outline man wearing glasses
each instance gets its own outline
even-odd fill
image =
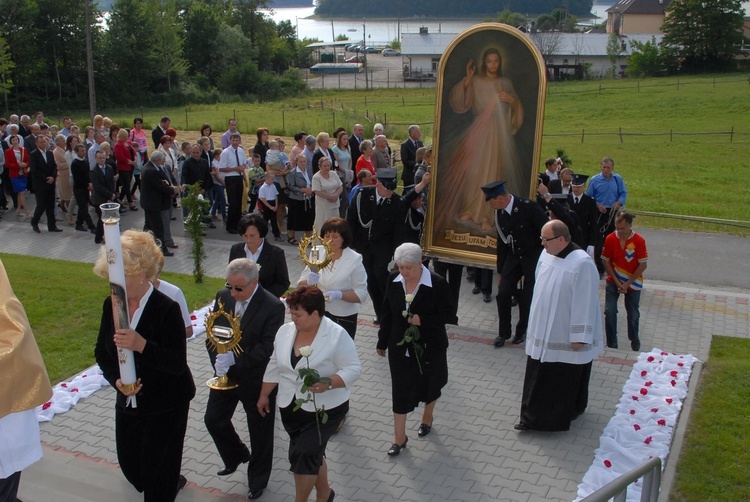
[[[497,181],[481,187],[486,199],[495,211],[495,227],[498,233],[497,250],[498,291],[497,300],[499,320],[499,333],[493,343],[495,347],[502,347],[507,339],[511,338],[512,327],[511,320],[512,296],[517,290],[517,284],[523,277],[523,286],[519,300],[519,318],[512,343],[519,344],[525,340],[531,302],[534,288],[536,264],[542,249],[539,237],[542,228],[548,219],[542,207],[535,202],[512,195],[506,190],[504,181]]]
[[[204,421],[224,463],[224,468],[216,473],[220,476],[226,476],[235,472],[241,463],[248,462],[248,498],[255,499],[260,497],[267,485],[272,470],[275,408],[275,391],[270,397],[270,411],[264,418],[259,414],[256,406],[260,393],[264,373],[272,352],[275,335],[284,322],[285,309],[279,299],[262,288],[258,283],[259,267],[254,261],[244,258],[239,258],[230,262],[226,270],[226,289],[217,292],[214,310],[218,310],[220,300],[225,311],[240,317],[242,336],[240,344],[242,351],[237,355],[230,351],[225,354],[218,354],[209,346],[209,356],[217,376],[227,375],[238,383],[238,387],[231,390],[210,390]],[[246,411],[250,441],[250,451],[237,434],[231,420],[239,401]],[[225,317],[220,317],[215,324],[229,325]]]
[[[588,398],[588,387],[593,359],[602,351],[602,327],[598,289],[599,278],[595,265],[586,252],[572,242],[568,227],[561,220],[552,220],[543,226],[540,235],[545,250],[539,258],[526,344],[527,362],[521,406],[520,421],[513,427],[517,430],[568,431],[571,422],[585,411]]]

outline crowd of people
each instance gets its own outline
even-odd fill
[[[211,205],[201,217],[209,229],[217,223],[243,239],[229,249],[225,288],[216,294],[215,310],[221,305],[240,320],[242,352],[219,354],[209,348],[208,358],[217,376],[230,375],[240,386],[232,390],[211,390],[205,413],[205,424],[225,465],[216,475],[227,476],[248,462],[248,498],[260,498],[267,486],[272,467],[275,407],[290,438],[289,459],[299,502],[316,490],[318,500],[333,500],[335,493],[328,483],[325,445],[346,421],[350,388],[362,371],[354,343],[361,304],[372,300],[378,334],[376,353],[388,359],[392,383],[393,441],[386,454],[396,457],[407,446],[406,415],[425,402],[417,433],[422,438],[432,432],[435,406],[448,379],[446,324],[458,324],[457,309],[463,266],[423,257],[421,245],[431,178],[432,149],[423,145],[419,126],[413,125],[396,158],[379,123],[374,126],[372,139],[365,139],[363,125],[312,136],[300,130],[289,155],[282,138],[270,139],[268,128],[258,128],[252,153],[244,149],[237,121],[231,118],[216,150],[210,124],[203,124],[199,141],[178,144],[169,117],[163,117],[148,139],[140,117],[129,131],[100,116],[82,132],[66,117],[59,135],[51,136],[40,111],[32,125],[28,116],[0,119],[4,151],[3,193],[11,198],[20,218],[29,217],[24,194],[32,189],[38,203],[30,222],[36,233],[43,214],[50,232],[64,219],[78,230],[94,232],[96,244],[104,241],[99,204],[118,201],[123,212],[145,210],[144,232],[128,231],[122,236],[132,329],[119,329],[106,300],[95,355],[107,378],[118,391],[116,426],[118,455],[125,477],[150,500],[171,500],[186,483],[179,470],[188,409],[195,390],[185,356],[185,338],[190,322],[183,294],[157,278],[164,261],[177,247],[169,231],[187,187],[197,183]],[[628,194],[611,158],[603,158],[600,172],[589,181],[551,157],[540,175],[536,201],[508,192],[502,180],[481,187],[498,233],[496,271],[472,267],[466,276],[486,303],[492,300],[493,276],[497,272],[498,335],[493,345],[526,343],[527,367],[518,430],[565,430],[586,409],[591,363],[603,348],[598,291],[600,276],[607,274],[605,313],[606,345],[617,348],[617,300],[624,295],[631,349],[639,351],[638,304],[647,257],[645,240],[632,230],[633,215],[622,211]],[[294,284],[289,276],[282,242],[295,245],[314,231],[330,244],[332,266],[319,270],[307,266]],[[140,379],[136,388],[122,388],[117,367],[117,348],[133,349]],[[236,433],[231,420],[240,401],[249,423],[250,449]],[[300,370],[314,365],[322,379],[301,384]],[[320,409],[304,394],[312,392],[325,407],[327,420],[320,426]],[[137,412],[123,405],[130,394],[140,396]],[[292,321],[285,324],[281,296],[285,295]],[[95,272],[106,277],[106,258],[102,255]],[[396,162],[401,161],[403,189],[399,195]],[[514,305],[520,309],[515,331],[510,320]],[[95,224],[88,211],[91,202],[100,220]]]

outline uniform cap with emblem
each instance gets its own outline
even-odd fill
[[[572,186],[584,186],[589,176],[584,174],[574,174],[571,182]]]
[[[485,200],[488,201],[506,192],[505,185],[506,181],[496,181],[483,186],[481,188],[485,195]]]
[[[389,190],[394,190],[397,185],[397,170],[393,168],[381,168],[376,172],[376,177],[383,187]]]

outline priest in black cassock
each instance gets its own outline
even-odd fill
[[[527,362],[521,407],[520,421],[513,427],[517,430],[568,431],[571,422],[585,411],[587,405],[589,380],[593,361],[602,351],[603,342],[601,312],[598,291],[599,276],[595,264],[589,255],[572,242],[568,228],[561,220],[552,220],[542,227],[541,240],[545,249],[540,256],[537,268],[537,278],[532,301],[526,344]]]

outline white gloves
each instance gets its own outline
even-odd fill
[[[325,294],[326,298],[327,296],[327,301],[332,301],[341,300],[342,298],[342,293],[343,292],[334,290],[335,291],[327,291]]]
[[[586,247],[586,252],[593,260],[594,258],[594,246],[590,245]]]
[[[231,366],[235,365],[235,359],[234,354],[231,350],[225,354],[217,354],[214,366],[217,376],[221,376],[226,375]]]
[[[320,279],[320,275],[318,273],[314,272],[311,271],[308,275],[307,277],[307,281],[308,285],[314,285],[318,283]]]

